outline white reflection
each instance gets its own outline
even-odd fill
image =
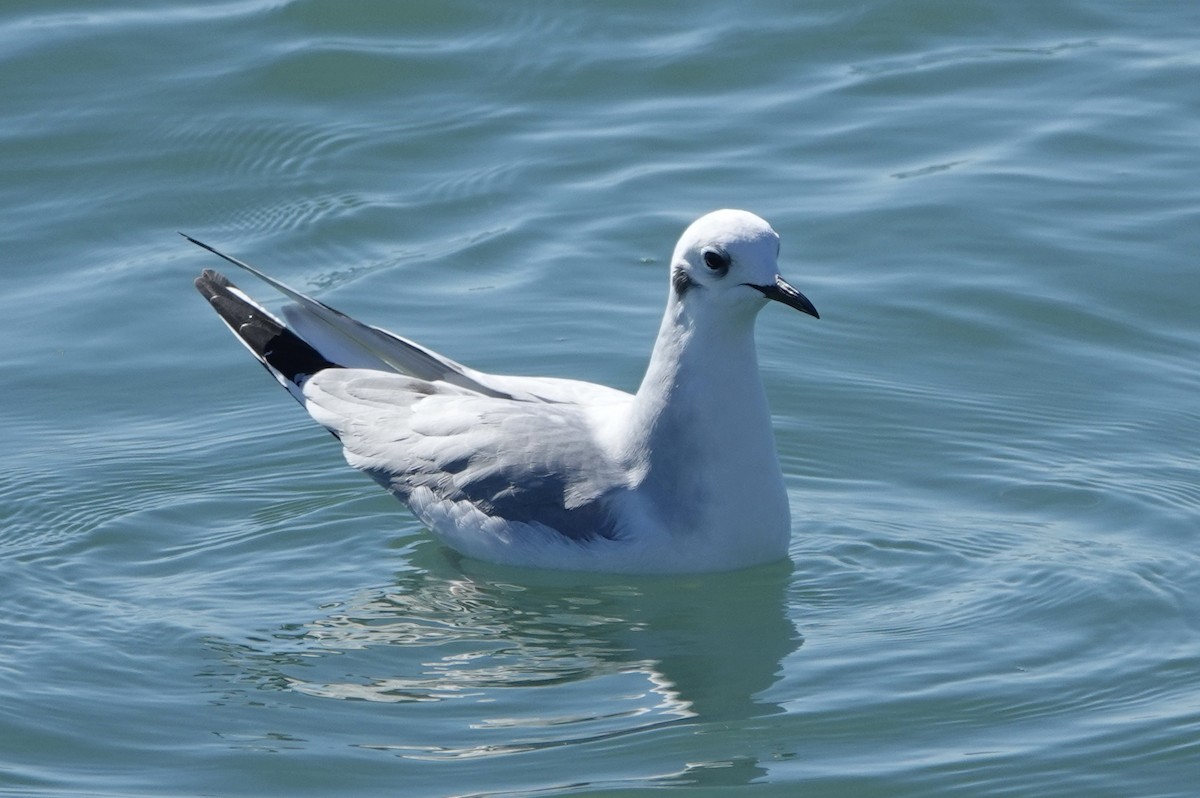
[[[356,745],[422,759],[478,758],[607,738],[680,722],[746,719],[781,711],[759,696],[780,678],[781,662],[802,643],[786,612],[785,591],[792,567],[761,568],[729,574],[662,578],[594,576],[515,571],[438,557],[422,563],[423,569],[399,574],[394,584],[325,609],[324,614],[299,628],[281,630],[269,639],[242,646],[223,644],[224,654],[258,690],[281,691],[317,698],[385,705],[461,704],[464,710],[438,714],[421,735],[398,729],[397,739],[361,741]]]

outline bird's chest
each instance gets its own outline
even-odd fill
[[[747,400],[743,395],[741,407],[701,401],[684,404],[663,415],[655,432],[646,483],[659,517],[673,534],[724,539],[740,530],[773,534],[789,524],[787,502],[765,400],[760,407],[746,406]]]

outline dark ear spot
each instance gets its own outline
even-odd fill
[[[672,270],[671,281],[674,290],[677,296],[681,297],[691,288],[696,285],[683,267],[677,267]]]

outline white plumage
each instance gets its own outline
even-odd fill
[[[194,239],[196,243],[260,277],[292,300],[279,321],[215,271],[204,271],[196,284],[236,335],[311,415],[340,439],[347,461],[397,495],[446,544],[468,556],[501,563],[556,568],[633,572],[711,571],[743,567],[785,557],[790,533],[789,510],[755,353],[753,323],[758,311],[772,298],[816,317],[814,306],[777,274],[778,237],[765,221],[745,211],[723,210],[703,216],[683,233],[671,261],[671,284],[666,311],[644,380],[635,395],[582,381],[486,374],[469,368],[387,331],[365,325]]]

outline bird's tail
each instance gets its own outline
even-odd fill
[[[301,388],[308,377],[324,369],[340,367],[292,332],[280,321],[248,297],[222,274],[212,270],[204,270],[195,281],[196,288],[206,298],[233,333],[289,393],[303,404],[304,400]]]

